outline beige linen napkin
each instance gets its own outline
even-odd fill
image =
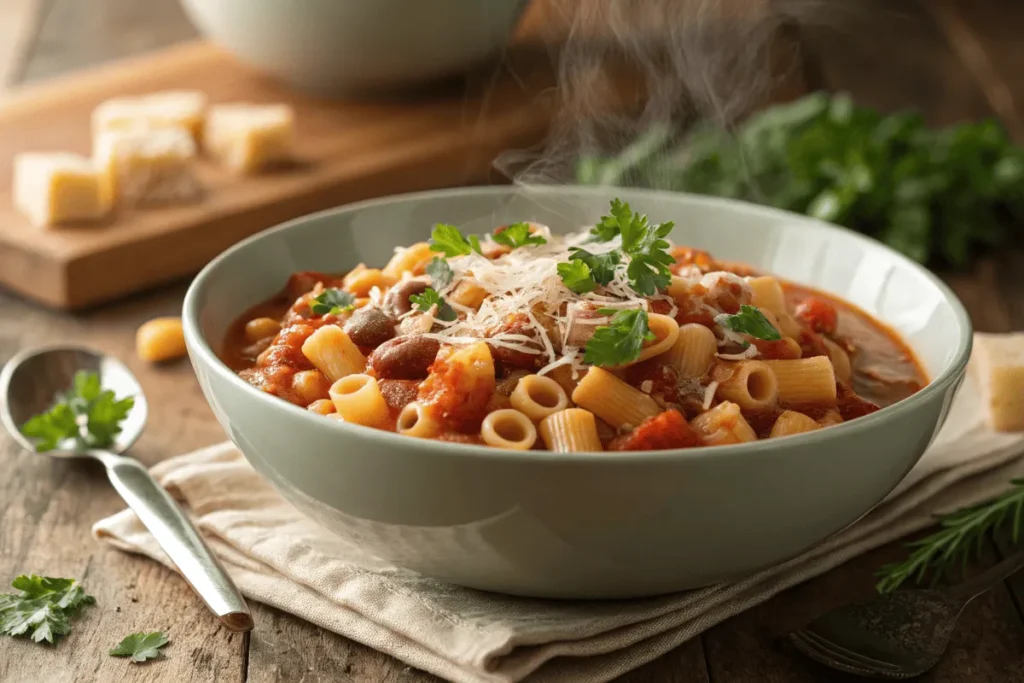
[[[359,550],[301,516],[256,474],[231,444],[222,444],[166,461],[153,468],[154,475],[181,501],[245,594],[393,656],[409,664],[459,683],[606,681],[650,661],[732,615],[764,601],[788,587],[825,572],[859,554],[930,525],[932,514],[981,501],[1006,489],[1010,478],[1024,476],[1024,435],[995,434],[984,427],[976,389],[968,379],[952,409],[947,424],[927,454],[887,500],[860,521],[800,557],[737,582],[656,598],[604,602],[531,600],[486,593],[439,583],[362,556]],[[95,536],[124,550],[145,554],[169,566],[169,561],[133,513],[127,509],[94,525]]]

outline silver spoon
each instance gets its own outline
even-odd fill
[[[250,631],[253,627],[253,621],[246,602],[217,559],[208,548],[178,505],[138,461],[121,455],[140,437],[147,418],[147,404],[140,385],[126,366],[117,360],[85,348],[61,346],[31,349],[18,354],[9,361],[0,374],[0,418],[13,437],[26,449],[35,452],[34,444],[21,434],[19,427],[32,417],[50,409],[56,396],[72,387],[74,375],[80,370],[98,373],[103,388],[113,390],[117,398],[134,396],[135,405],[121,425],[122,429],[111,449],[52,450],[45,454],[61,458],[90,457],[103,463],[113,486],[146,526],[186,580],[227,629],[234,631]]]
[[[945,652],[959,615],[968,603],[1024,567],[1024,549],[969,580],[949,588],[925,590],[901,590],[864,602],[838,608],[818,618],[802,629],[790,634],[790,639],[799,650],[816,661],[834,669],[863,676],[893,680],[901,680],[921,675],[935,666]]]

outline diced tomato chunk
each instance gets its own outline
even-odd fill
[[[835,333],[837,325],[837,311],[834,303],[819,297],[809,297],[797,305],[795,312],[796,317],[804,322],[815,332],[822,334],[831,335]]]
[[[694,447],[700,445],[700,437],[679,411],[672,409],[645,420],[629,434],[615,439],[609,444],[609,450],[626,451],[644,451]]]

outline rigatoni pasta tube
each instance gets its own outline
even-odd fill
[[[381,271],[386,275],[395,278],[400,278],[405,273],[409,273],[415,276],[421,273],[426,264],[437,254],[431,250],[429,243],[419,242],[396,252]]]
[[[786,410],[776,420],[770,433],[769,438],[774,438],[812,431],[820,428],[820,426],[815,420],[804,414],[796,411]]]
[[[418,402],[411,402],[402,408],[396,421],[396,432],[404,435],[422,438],[433,438],[441,432],[441,424]]]
[[[822,336],[821,339],[825,347],[829,358],[833,366],[836,378],[844,382],[849,382],[852,376],[852,368],[850,359],[848,353],[839,345],[826,337]]]
[[[333,383],[346,376],[364,372],[366,365],[366,359],[355,344],[341,328],[335,325],[325,325],[312,333],[301,346],[303,355]]]
[[[374,287],[384,290],[397,283],[398,278],[384,273],[379,269],[368,268],[363,264],[359,264],[343,278],[343,288],[357,297],[366,297]]]
[[[648,323],[650,331],[655,335],[655,339],[651,342],[646,343],[642,349],[637,359],[634,363],[638,363],[660,355],[669,351],[674,345],[678,339],[679,331],[679,325],[674,319],[666,315],[653,313],[648,315]]]
[[[615,428],[635,427],[646,419],[662,412],[658,404],[649,396],[603,369],[595,366],[590,368],[579,383],[572,396],[572,400],[578,405],[590,411]]]
[[[767,310],[776,315],[786,312],[784,293],[779,280],[770,276],[761,276],[746,279],[752,293],[752,304],[758,308]]]
[[[732,374],[725,380],[720,382],[717,392],[723,398],[738,404],[741,409],[751,411],[764,409],[774,405],[778,392],[777,381],[770,367],[764,361],[741,361],[741,362],[729,364]]]
[[[836,400],[836,379],[832,364],[828,356],[815,356],[813,357],[789,360],[773,360],[761,361],[770,367],[776,378],[779,402],[789,404],[819,404],[823,403],[834,404]]]
[[[492,412],[485,417],[481,426],[481,437],[488,446],[518,450],[529,450],[537,440],[537,431],[532,421],[520,411],[512,409],[505,409]]]
[[[384,427],[388,420],[389,410],[380,390],[376,379],[364,374],[354,374],[341,378],[331,386],[329,393],[338,415],[347,422],[374,427]]]
[[[689,323],[680,327],[678,336],[675,343],[666,356],[667,363],[677,370],[680,377],[701,377],[707,372],[711,365],[718,347],[716,337],[710,328],[696,323]]]
[[[510,396],[511,406],[524,414],[534,422],[538,422],[555,412],[565,409],[569,404],[568,396],[562,387],[554,380],[548,377],[533,375],[527,375],[519,380]]]
[[[740,408],[736,403],[725,401],[708,411],[697,416],[691,421],[691,425],[700,435],[702,442],[707,445],[725,445],[749,442],[757,440],[757,435],[741,413]]]
[[[598,434],[595,417],[590,411],[578,408],[569,408],[552,414],[544,418],[539,425],[540,435],[548,449],[554,452],[583,452],[602,451],[603,447]]]

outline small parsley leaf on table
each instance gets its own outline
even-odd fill
[[[479,239],[476,235],[471,235],[467,238],[462,235],[458,228],[452,225],[439,223],[434,226],[431,239],[431,250],[444,253],[448,258],[469,254],[474,251],[481,255]]]
[[[528,223],[522,222],[518,222],[509,225],[503,230],[494,234],[491,238],[497,243],[509,247],[513,249],[530,245],[542,245],[548,242],[543,236],[531,233]]]
[[[417,309],[425,313],[430,311],[435,306],[437,307],[435,316],[438,320],[447,321],[453,321],[457,319],[457,313],[432,287],[428,287],[422,294],[412,295],[408,298],[415,305]]]
[[[115,647],[109,651],[110,656],[125,657],[131,657],[133,662],[140,663],[161,657],[160,649],[169,643],[168,635],[160,631],[135,633],[126,637]]]
[[[455,275],[445,259],[438,257],[434,257],[424,270],[431,278],[431,286],[437,291],[442,290],[450,284]]]
[[[310,311],[315,315],[339,314],[344,311],[354,309],[355,297],[353,294],[337,288],[327,288],[317,296],[313,300],[310,306]]]
[[[735,332],[747,334],[755,338],[768,341],[776,341],[782,338],[779,332],[758,308],[748,305],[742,305],[737,314],[719,314],[713,319],[716,323]]]
[[[639,357],[645,342],[654,340],[655,336],[649,329],[647,312],[638,309],[614,311],[616,309],[599,309],[598,313],[605,315],[614,314],[608,326],[598,327],[586,345],[584,360],[588,364],[600,366],[617,366],[634,361]]]
[[[48,411],[30,418],[20,428],[21,434],[34,441],[37,452],[44,452],[56,449],[65,441],[74,439],[81,448],[102,448],[109,447],[121,430],[120,423],[127,417],[134,405],[134,398],[128,397],[118,399],[113,391],[102,389],[99,375],[93,372],[80,371],[75,374],[72,388],[57,400],[53,407]]]
[[[570,290],[578,294],[583,294],[596,289],[597,283],[593,277],[590,267],[582,260],[573,259],[567,262],[557,263],[557,272],[565,286]]]
[[[95,604],[95,599],[85,593],[83,588],[74,579],[21,575],[12,582],[12,587],[19,590],[21,594],[0,594],[0,635],[29,636],[33,641],[54,643],[58,636],[68,634],[71,629],[70,621],[83,607]]]

